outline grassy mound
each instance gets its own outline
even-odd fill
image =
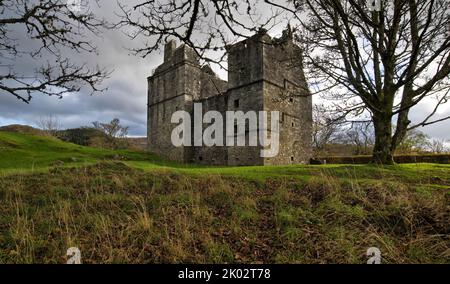
[[[36,135],[45,136],[45,132],[39,129],[26,125],[12,124],[13,125],[9,125],[0,127],[0,131],[4,131],[11,132],[26,134]]]
[[[0,131],[0,263],[65,263],[67,247],[80,247],[84,263],[316,263],[366,263],[368,247],[378,247],[381,251],[383,263],[450,263],[450,165],[414,164],[379,167],[372,165],[342,165],[308,166],[300,165],[264,167],[206,167],[169,163],[144,152],[122,151],[109,151],[80,146],[49,138]]]
[[[80,247],[84,263],[235,263],[363,263],[368,259],[365,255],[367,248],[375,246],[381,250],[384,263],[448,263],[450,258],[449,189],[444,186],[411,185],[400,180],[348,180],[336,178],[325,171],[306,181],[278,178],[257,182],[239,178],[211,175],[195,176],[177,173],[146,172],[129,167],[123,163],[113,162],[83,168],[63,169],[56,168],[47,173],[6,177],[0,180],[0,263],[30,262],[63,263],[66,249],[73,246]]]
[[[39,136],[21,133],[0,131],[0,172],[8,172],[42,170],[48,169],[54,166],[71,166],[92,164],[104,160],[153,160],[158,161],[156,157],[148,153],[133,151],[114,151],[82,146],[65,142],[55,138],[47,136]]]

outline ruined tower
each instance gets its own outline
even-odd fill
[[[312,111],[312,101],[307,88],[302,66],[301,49],[293,43],[289,29],[281,37],[273,39],[263,31],[228,48],[228,82],[219,79],[209,67],[200,65],[195,52],[184,45],[177,47],[173,41],[166,44],[164,52],[164,61],[148,79],[148,140],[149,150],[153,152],[175,161],[222,165],[268,165],[302,163],[307,163],[312,154],[311,145]],[[171,123],[171,115],[177,110],[184,110],[192,114],[194,102],[202,103],[203,114],[212,109],[218,111],[225,116],[225,111],[269,111],[276,110],[280,112],[279,153],[275,157],[267,158],[260,157],[261,146],[248,146],[234,147],[220,146],[208,147],[204,146],[176,147],[171,144],[171,133],[175,125]],[[252,132],[257,132],[259,127],[247,125],[245,133],[246,141]],[[270,125],[267,129],[271,132]]]

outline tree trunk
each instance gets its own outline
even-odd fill
[[[383,164],[390,165],[394,164],[393,155],[391,151],[392,141],[392,124],[390,116],[386,115],[387,116],[379,116],[381,117],[374,116],[373,120],[375,132],[375,143],[373,151],[373,162],[379,164]]]
[[[408,126],[411,122],[409,119],[409,115],[410,107],[412,103],[413,91],[413,86],[412,82],[405,84],[402,97],[400,108],[404,110],[398,114],[396,130],[393,136],[391,151],[393,154],[399,145],[405,137],[407,132]]]
[[[408,118],[409,110],[405,110],[399,114],[397,121],[396,130],[393,136],[392,142],[391,149],[392,154],[394,154],[397,148],[403,140],[405,137],[407,133],[408,126],[411,122]]]

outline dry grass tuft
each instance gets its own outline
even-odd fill
[[[0,263],[64,263],[67,248],[73,246],[80,247],[83,263],[335,263],[366,263],[366,249],[373,246],[380,248],[384,263],[450,263],[450,196],[447,184],[435,185],[426,182],[410,183],[380,170],[375,173],[376,179],[359,178],[357,173],[349,171],[339,176],[327,169],[317,170],[318,174],[306,180],[297,180],[284,177],[267,179],[260,183],[240,178],[215,175],[195,176],[167,171],[146,172],[130,168],[122,163],[104,163],[99,165],[72,169],[58,169],[47,174],[11,175],[0,177]]]

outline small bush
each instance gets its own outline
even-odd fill
[[[93,146],[93,144],[98,144],[98,140],[105,141],[105,135],[101,131],[94,128],[88,127],[77,128],[64,130],[58,132],[57,135],[58,138],[64,141],[84,146]]]

